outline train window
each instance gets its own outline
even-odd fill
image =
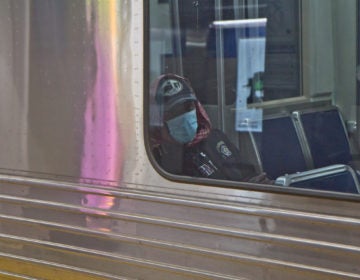
[[[358,155],[357,102],[356,66],[357,56],[357,0],[322,0],[218,0],[180,1],[176,0],[158,1],[149,2],[149,46],[148,50],[149,104],[149,131],[152,153],[158,165],[169,174],[182,175],[186,178],[195,177],[273,185],[280,188],[297,189],[356,194],[360,193]]]

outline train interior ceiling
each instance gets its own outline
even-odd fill
[[[161,74],[173,73],[186,77],[190,82],[197,96],[209,115],[213,126],[222,130],[240,150],[245,161],[255,166],[259,172],[264,171],[280,185],[294,184],[303,177],[307,180],[306,188],[323,188],[320,177],[332,168],[351,169],[351,175],[356,181],[360,170],[359,157],[358,105],[359,100],[358,77],[358,1],[324,0],[261,0],[219,1],[206,0],[202,1],[150,1],[150,84]],[[353,187],[337,186],[328,190],[359,194],[358,180]],[[317,183],[307,181],[311,176]]]

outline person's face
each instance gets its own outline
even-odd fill
[[[194,101],[188,101],[183,103],[177,104],[169,110],[164,112],[164,122],[165,124],[162,130],[162,136],[164,140],[165,138],[168,142],[177,143],[178,143],[170,134],[167,122],[168,121],[193,110],[196,108],[195,103]]]
[[[185,101],[187,102],[177,104],[174,106],[169,110],[164,112],[164,120],[165,122],[183,114],[195,109],[195,102],[193,101]]]

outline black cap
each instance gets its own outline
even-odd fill
[[[192,88],[189,83],[185,78],[172,74],[166,74],[161,78],[157,88],[156,99],[158,104],[164,105],[164,110],[167,111],[177,104],[186,102],[187,101],[196,101],[197,99]]]

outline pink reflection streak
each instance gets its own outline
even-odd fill
[[[122,166],[122,151],[117,118],[117,111],[118,83],[116,71],[117,51],[115,42],[117,29],[115,0],[109,1],[98,1],[95,8],[97,12],[94,34],[97,68],[95,84],[89,89],[84,118],[85,126],[82,163],[81,172],[82,178],[120,182]],[[109,196],[103,195],[99,195],[91,194],[85,195],[82,204],[87,207],[108,210],[114,205],[114,197]],[[97,214],[106,215],[106,213],[96,211]]]

